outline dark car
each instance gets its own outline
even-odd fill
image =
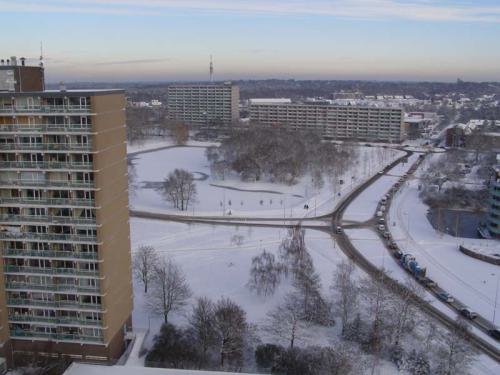
[[[498,341],[500,341],[500,329],[496,328],[498,329],[492,329],[488,330],[488,334],[492,337]]]
[[[461,315],[467,318],[468,319],[472,320],[476,318],[477,318],[478,314],[477,313],[473,311],[468,308],[461,308],[459,311]]]

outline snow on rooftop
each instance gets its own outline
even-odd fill
[[[136,375],[140,374],[149,375],[246,375],[242,373],[219,372],[207,371],[185,370],[170,369],[127,366],[115,366],[93,365],[78,363],[73,363],[64,373],[64,375]]]
[[[250,104],[288,104],[292,102],[290,98],[258,98],[254,99],[249,99]]]

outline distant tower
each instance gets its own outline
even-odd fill
[[[213,82],[214,68],[213,62],[212,55],[210,55],[210,66],[209,70],[210,74],[210,82]]]
[[[43,68],[44,64],[43,59],[43,45],[41,41],[40,44],[40,56],[39,61],[40,59],[39,66]]]

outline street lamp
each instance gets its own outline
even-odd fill
[[[498,274],[497,275],[497,281],[495,294],[495,298],[493,315],[493,319],[492,322],[494,326],[495,324],[496,313],[498,298],[498,291],[500,283],[500,273]],[[495,276],[494,272],[490,275]]]

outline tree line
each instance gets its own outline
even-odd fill
[[[213,176],[223,180],[230,172],[237,174],[242,180],[253,181],[259,181],[264,180],[289,184],[295,184],[299,178],[309,171],[313,177],[315,185],[321,185],[325,182],[321,179],[324,172],[330,175],[341,175],[353,160],[356,155],[356,149],[345,144],[324,143],[318,134],[288,131],[284,129],[251,129],[233,132],[230,136],[222,141],[220,147],[211,147],[206,150],[206,157],[210,164]]]

